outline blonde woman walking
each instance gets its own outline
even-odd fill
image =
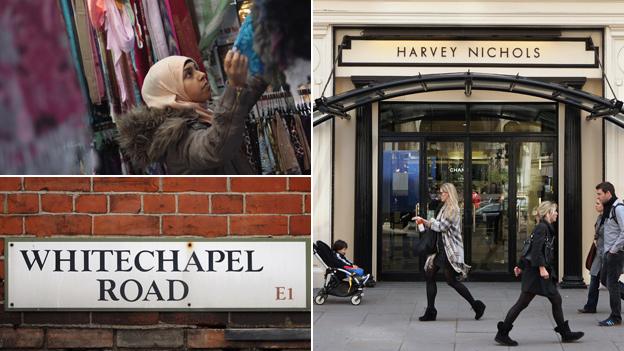
[[[584,334],[583,332],[571,332],[568,321],[564,321],[561,296],[558,292],[554,275],[554,246],[555,232],[553,224],[557,219],[558,215],[556,202],[544,201],[538,207],[536,212],[539,222],[534,229],[531,238],[530,248],[525,256],[521,257],[520,261],[513,271],[517,277],[522,274],[521,293],[517,301],[508,312],[504,321],[498,322],[498,332],[495,337],[495,341],[505,346],[515,346],[519,344],[510,338],[509,334],[514,322],[522,310],[526,308],[536,295],[544,296],[551,302],[553,318],[558,326],[553,330],[560,334],[563,342],[569,342],[580,339]]]
[[[464,264],[464,256],[463,241],[461,231],[461,218],[456,187],[450,183],[444,183],[440,189],[440,197],[443,205],[436,218],[428,221],[416,216],[416,220],[422,221],[425,225],[435,232],[439,232],[436,252],[428,256],[425,265],[425,272],[427,299],[427,308],[424,315],[419,318],[420,321],[432,321],[436,319],[437,311],[434,306],[437,293],[437,288],[434,275],[443,268],[447,284],[453,288],[465,299],[469,302],[475,312],[475,320],[480,319],[484,313],[486,306],[481,300],[475,300],[465,285],[458,280],[465,279],[471,266]]]

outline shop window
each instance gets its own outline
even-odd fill
[[[478,104],[470,105],[469,113],[470,117],[470,132],[507,133],[556,133],[557,123],[557,115],[556,104]]]

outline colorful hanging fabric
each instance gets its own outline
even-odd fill
[[[205,71],[202,58],[198,48],[198,40],[193,25],[193,20],[184,0],[170,0],[169,2],[171,13],[176,35],[178,42],[181,55],[184,56],[191,57],[199,66],[200,70]]]
[[[117,9],[114,0],[106,0],[106,16],[105,25],[107,36],[107,49],[111,51],[115,70],[116,77],[119,83],[121,101],[124,103],[128,100],[130,92],[126,89],[126,82],[123,73],[123,66],[126,61],[122,61],[122,54],[130,52],[134,45],[134,33],[131,21],[126,11]]]
[[[160,60],[171,55],[167,43],[167,39],[164,31],[160,7],[157,1],[149,0],[142,0],[142,3],[144,11],[154,53],[156,57],[156,61]]]
[[[178,43],[175,37],[175,32],[173,28],[173,23],[171,19],[171,15],[168,6],[168,2],[162,0],[158,1],[160,9],[162,23],[167,45],[169,50],[170,55],[180,55]]]
[[[238,49],[243,54],[248,58],[248,69],[251,75],[260,75],[264,73],[264,66],[258,55],[254,50],[253,45],[254,41],[253,32],[252,16],[247,16],[241,27],[237,37],[234,43],[234,48]]]
[[[93,49],[91,45],[90,32],[90,27],[88,17],[86,4],[84,0],[72,0],[74,12],[74,18],[76,31],[81,56],[82,65],[91,102],[98,104],[101,102],[101,93],[99,89],[95,64],[93,54]]]
[[[75,174],[81,171],[81,165],[91,169],[89,154],[89,138],[86,125],[87,118],[86,97],[81,90],[69,49],[68,34],[57,2],[28,0],[2,0],[0,4],[0,13],[4,15],[0,22],[3,44],[0,54],[0,76],[2,80],[0,87],[0,114],[2,121],[0,125],[0,174]]]

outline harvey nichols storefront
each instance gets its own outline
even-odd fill
[[[466,262],[472,266],[471,279],[477,281],[508,281],[523,243],[533,228],[532,211],[541,201],[550,200],[560,203],[558,227],[558,248],[559,276],[563,286],[581,287],[588,278],[582,266],[593,237],[595,185],[604,179],[614,182],[617,192],[624,194],[623,160],[624,142],[624,120],[617,117],[587,119],[589,113],[577,107],[584,95],[561,97],[571,89],[599,97],[613,96],[602,74],[603,63],[616,95],[622,98],[620,89],[624,62],[618,53],[624,42],[610,29],[543,26],[522,27],[345,25],[340,15],[322,16],[328,2],[315,2],[315,97],[319,98],[336,57],[336,70],[324,95],[330,97],[358,89],[366,92],[331,107],[339,109],[350,103],[357,105],[347,116],[330,118],[314,126],[314,237],[327,242],[341,239],[349,242],[349,257],[381,280],[422,280],[422,258],[415,254],[414,245],[420,234],[411,218],[416,214],[430,218],[440,206],[438,191],[441,183],[452,182],[458,190],[463,217],[463,230]],[[323,275],[318,266],[315,270],[315,287]],[[553,90],[551,82],[568,87]],[[367,91],[372,85],[383,89]]]

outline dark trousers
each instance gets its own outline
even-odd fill
[[[601,271],[596,275],[591,275],[590,282],[588,289],[588,297],[587,302],[584,307],[585,310],[590,311],[596,311],[599,298],[599,288],[601,280]],[[618,285],[620,286],[620,296],[624,301],[624,283],[618,281]],[[603,285],[607,285],[603,283]]]
[[[619,278],[622,271],[624,260],[624,253],[621,251],[615,254],[606,253],[603,259],[603,264],[601,272],[601,282],[608,287],[611,312],[610,318],[620,321],[622,320],[621,313],[621,292]]]
[[[587,311],[596,311],[599,297],[599,293],[600,277],[599,279],[600,271],[597,275],[591,275],[590,282],[588,289],[588,297],[587,302],[583,308]]]

